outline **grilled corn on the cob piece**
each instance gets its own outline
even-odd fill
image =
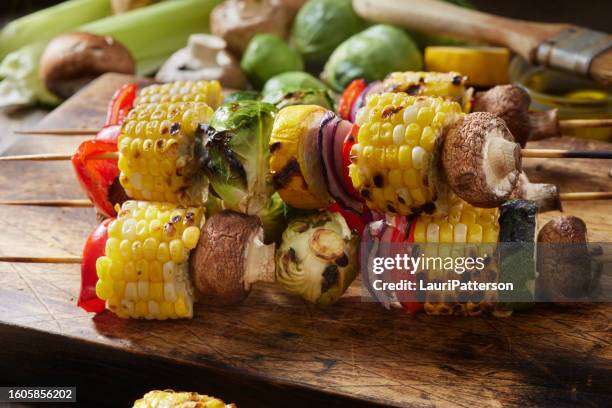
[[[458,199],[452,199],[454,203],[450,209],[448,215],[440,216],[420,215],[415,222],[414,231],[414,244],[424,244],[422,249],[427,257],[462,257],[473,256],[488,257],[490,261],[483,270],[466,270],[464,278],[469,281],[488,282],[496,282],[499,276],[498,266],[494,260],[496,245],[499,236],[498,209],[483,209],[474,207]],[[486,292],[468,302],[458,302],[458,294],[452,291],[427,292],[424,307],[427,314],[472,316],[494,309],[497,293],[493,291]],[[452,270],[427,270],[424,275],[426,282],[444,282],[458,278],[457,272]]]
[[[218,81],[209,81],[201,80],[199,81],[179,81],[162,84],[156,84],[145,87],[140,91],[135,101],[134,106],[150,103],[194,102],[201,102],[205,103],[215,110],[223,103],[222,87]]]
[[[138,400],[134,403],[133,408],[236,408],[235,404],[225,404],[222,400],[212,397],[192,392],[177,392],[170,390],[164,391],[151,391],[144,395],[142,399]]]
[[[395,213],[406,215],[422,210],[430,212],[446,200],[445,184],[438,173],[437,158],[437,147],[446,128],[457,120],[462,114],[460,104],[440,98],[411,96],[400,92],[368,95],[366,104],[357,114],[357,124],[360,126],[357,143],[352,147],[349,174],[354,186],[372,210],[384,213]]]
[[[203,205],[207,196],[207,180],[199,169],[195,152],[197,146],[196,129],[200,123],[207,123],[214,112],[207,104],[200,102],[180,102],[176,103],[146,104],[137,106],[131,110],[123,124],[118,141],[120,181],[129,196],[135,199],[172,202],[187,205]]]
[[[465,87],[466,77],[457,72],[428,72],[409,71],[405,72],[394,72],[389,74],[383,82],[381,88],[383,92],[404,92],[413,96],[428,96],[439,97],[460,103],[465,113],[470,112],[473,89]]]
[[[127,201],[122,206],[116,219],[109,224],[105,255],[97,259],[96,268],[99,279],[96,288],[97,296],[106,301],[108,309],[123,318],[169,319],[191,317],[193,313],[193,290],[189,280],[188,267],[189,251],[197,245],[204,218],[202,208],[187,208],[169,204],[139,201]]]

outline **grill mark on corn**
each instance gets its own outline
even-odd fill
[[[300,173],[299,164],[296,159],[292,159],[280,170],[274,173],[272,178],[275,189],[280,189],[284,187],[290,180],[293,176]]]
[[[171,125],[170,132],[171,135],[175,135],[180,131],[181,127],[180,123],[176,122]]]
[[[403,106],[397,106],[389,105],[391,106],[386,106],[383,110],[381,114],[382,119],[387,119],[400,112],[403,110]]]

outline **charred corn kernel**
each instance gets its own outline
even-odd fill
[[[226,405],[222,400],[206,395],[202,395],[192,392],[175,392],[171,390],[164,391],[151,391],[144,395],[142,399],[136,400],[132,408],[173,407],[189,407],[212,408],[228,408],[235,405]]]
[[[445,72],[454,70],[448,68],[441,70],[442,72],[416,72],[412,71],[404,72],[394,72],[388,75],[383,82],[383,92],[404,92],[410,95],[421,96],[441,97],[461,104],[465,112],[469,112],[469,104],[472,93],[472,89],[466,89],[465,83],[467,78],[463,75],[469,75],[465,72]],[[440,71],[440,69],[436,69],[428,67],[428,70],[435,71]]]
[[[187,208],[173,204],[164,204],[155,202],[127,201],[119,210],[120,222],[113,225],[115,237],[108,237],[105,248],[105,256],[99,258],[96,263],[96,269],[99,279],[96,290],[99,297],[107,302],[107,307],[121,317],[156,319],[187,317],[192,315],[193,291],[188,275],[188,266],[184,263],[188,258],[188,251],[197,244],[203,219],[203,210],[199,208]],[[160,232],[163,224],[171,225],[177,237],[186,239],[170,238]],[[158,227],[160,233],[155,237],[152,225]],[[137,231],[144,221],[144,228],[141,234]],[[165,309],[161,302],[171,302]]]
[[[209,81],[201,80],[199,81],[179,81],[162,84],[156,84],[145,87],[140,91],[135,101],[135,105],[146,104],[153,104],[173,102],[201,102],[205,103],[215,110],[223,103],[222,87],[218,81]]]
[[[207,123],[214,112],[207,104],[200,102],[180,102],[176,103],[146,104],[137,105],[131,110],[123,124],[118,141],[120,147],[118,165],[120,172],[119,180],[130,197],[143,200],[152,200],[160,197],[173,203],[192,205],[202,205],[206,198],[207,181],[200,169],[195,154],[195,147],[197,143],[196,129],[200,123]]]
[[[374,94],[367,97],[365,106],[361,109],[357,123],[360,127],[358,142],[353,147],[349,172],[353,184],[357,191],[368,193],[367,204],[374,210],[380,212],[388,212],[392,209],[403,215],[409,215],[423,205],[430,202],[435,203],[434,197],[438,198],[437,187],[440,183],[435,172],[430,171],[431,158],[437,141],[447,127],[460,117],[461,108],[457,103],[439,98],[414,97],[402,92]],[[398,189],[407,188],[410,192],[410,203],[398,194]],[[385,189],[391,187],[382,194],[374,194],[374,189]],[[395,169],[404,170],[401,180]]]

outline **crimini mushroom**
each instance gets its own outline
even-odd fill
[[[52,40],[47,46],[41,58],[40,67],[40,75],[47,88],[59,97],[66,98],[72,95],[84,85],[103,73],[114,72],[129,74],[135,74],[135,63],[129,51],[120,43],[109,36],[101,36],[88,33],[75,32],[60,35]]]
[[[258,217],[245,215],[225,210],[210,217],[202,230],[201,236],[198,244],[191,254],[190,265],[190,273],[200,299],[203,303],[228,305],[238,303],[246,299],[254,283],[260,281],[273,282],[275,273],[275,245],[263,245],[263,227]]]
[[[503,121],[491,113],[479,112],[466,115],[450,127],[443,143],[441,161],[449,184],[456,194],[473,205],[486,208],[496,207],[509,198],[516,185],[521,170],[520,145],[514,142],[512,135]]]
[[[224,88],[243,89],[246,83],[246,78],[240,68],[238,61],[226,50],[227,44],[222,38],[205,34],[195,34],[190,36],[187,47],[177,51],[165,62],[156,75],[156,79],[161,82],[169,82],[183,80],[218,80]]]
[[[221,37],[227,42],[229,50],[238,55],[242,55],[253,35],[264,33],[273,34],[283,38],[287,35],[290,23],[295,12],[292,6],[288,6],[288,2],[277,0],[227,0],[213,9],[211,16],[211,32],[215,35]]]
[[[561,136],[557,109],[540,112],[529,112],[529,107],[531,99],[528,93],[522,88],[517,85],[504,85],[496,86],[485,92],[478,93],[475,98],[473,109],[474,112],[489,112],[503,119],[514,136],[517,143],[524,147],[528,140],[536,140],[551,137]]]
[[[537,282],[537,291],[539,299],[557,302],[568,302],[580,300],[589,294],[592,290],[597,269],[591,267],[591,258],[587,244],[587,231],[585,223],[579,218],[572,216],[562,216],[548,222],[542,227],[538,235],[538,268],[539,276]]]

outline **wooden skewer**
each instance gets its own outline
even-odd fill
[[[101,129],[85,128],[59,128],[57,129],[29,129],[15,130],[13,133],[23,135],[42,135],[65,136],[75,136],[96,135]]]
[[[534,149],[529,148],[525,149],[521,149],[521,157],[542,158],[573,158],[596,159],[612,159],[612,151],[584,151],[576,150],[554,149]]]
[[[612,200],[612,192],[571,192],[569,193],[560,193],[558,198],[562,201],[576,201],[599,200]]]
[[[572,119],[560,120],[559,123],[561,130],[566,130],[580,128],[612,127],[612,118],[610,119]]]
[[[595,159],[612,159],[612,151],[585,151],[557,149],[538,149],[529,148],[525,149],[521,149],[521,153],[522,157],[539,158],[572,158]],[[34,154],[32,155],[0,156],[0,161],[55,161],[70,160],[72,156],[63,154]],[[100,160],[111,159],[118,160],[118,152],[109,152],[90,157],[89,160]]]
[[[0,262],[17,263],[30,263],[53,264],[82,264],[82,257],[67,256],[47,257],[39,257],[17,256],[0,256]]]
[[[0,161],[64,161],[71,160],[72,155],[60,154],[33,154],[31,155],[0,156]],[[118,159],[118,152],[110,152],[108,153],[104,153],[90,157],[88,160]]]
[[[59,207],[68,207],[85,208],[94,207],[90,200],[85,200],[75,199],[73,200],[0,200],[0,205],[19,206],[36,206]]]

